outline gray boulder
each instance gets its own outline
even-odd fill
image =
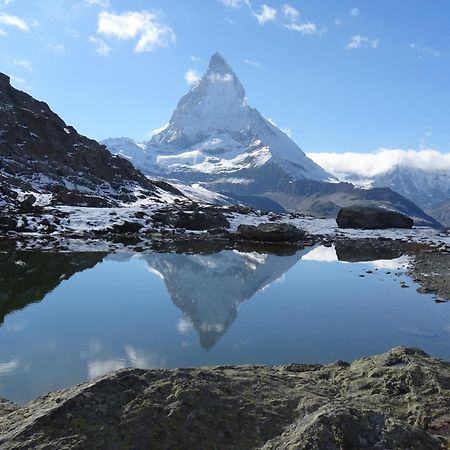
[[[387,210],[382,208],[370,206],[352,206],[348,207],[344,207],[340,209],[336,219],[337,224],[341,228],[372,229],[404,228],[409,229],[414,225],[414,220],[405,215],[395,211]]]
[[[0,400],[0,449],[72,449],[174,449],[197,450],[224,449],[368,450],[379,449],[446,450],[450,441],[450,364],[430,357],[420,350],[400,347],[378,356],[357,360],[350,365],[342,362],[326,365],[293,364],[282,366],[223,366],[193,369],[158,370],[126,369],[65,390],[48,394],[21,407]]]

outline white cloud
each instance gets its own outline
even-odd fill
[[[324,33],[326,29],[322,29],[320,32],[317,28],[316,24],[315,24],[311,22],[292,22],[294,23],[285,24],[284,26],[288,29],[294,31],[299,32],[304,35],[320,35]]]
[[[324,28],[321,30],[318,29],[317,25],[309,21],[300,21],[300,12],[295,8],[288,4],[284,4],[282,8],[282,12],[288,23],[283,23],[284,27],[292,31],[298,32],[304,35],[319,35],[323,34],[327,30]]]
[[[261,67],[261,64],[259,62],[247,59],[245,59],[244,62],[249,65],[256,67]]]
[[[225,6],[233,8],[239,8],[244,5],[249,6],[250,6],[249,0],[220,0]]]
[[[56,53],[63,53],[65,50],[65,46],[62,44],[57,44],[50,47],[53,52]]]
[[[96,52],[101,55],[104,56],[108,56],[112,49],[105,43],[102,39],[91,36],[90,35],[89,40],[90,42],[96,45]]]
[[[416,51],[421,55],[431,56],[435,57],[439,57],[441,56],[441,52],[435,49],[429,47],[421,46],[417,44],[413,43],[410,43],[409,46],[412,49]]]
[[[175,34],[170,27],[158,21],[158,17],[153,13],[147,11],[137,12],[126,12],[121,14],[109,13],[105,11],[100,13],[98,23],[98,33],[124,40],[138,39],[134,51],[139,52],[151,51],[160,47],[166,47],[171,43],[175,42]]]
[[[192,330],[193,329],[193,325],[191,321],[189,319],[185,318],[180,318],[177,323],[176,327],[178,332],[181,334],[186,334]]]
[[[20,90],[26,91],[30,91],[32,89],[27,80],[24,78],[12,75],[10,76],[11,82],[11,84],[15,87]]]
[[[2,14],[4,13],[0,14],[0,24],[6,25],[18,28],[19,29],[26,32],[29,31],[29,27],[26,22],[22,19],[16,16],[4,14]]]
[[[195,56],[190,56],[190,60],[194,62],[199,62],[203,60],[199,57]]]
[[[86,3],[92,6],[99,6],[99,7],[104,9],[108,9],[110,5],[109,0],[85,0]]]
[[[360,11],[359,9],[355,7],[350,10],[350,15],[353,17],[358,17],[360,15]]]
[[[0,28],[0,36],[6,36],[7,34],[4,30]]]
[[[264,4],[263,4],[260,9],[260,13],[254,12],[253,13],[257,20],[259,24],[263,25],[264,24],[271,21],[275,21],[277,16],[277,10]]]
[[[18,359],[14,359],[8,362],[0,363],[0,375],[5,375],[9,374],[13,372],[18,368],[19,364],[19,360]]]
[[[113,359],[109,360],[103,360],[92,361],[88,362],[88,375],[89,379],[93,379],[114,371],[125,368],[126,364],[124,360],[116,360]]]
[[[125,346],[125,351],[128,358],[129,364],[131,367],[143,369],[156,368],[164,367],[166,364],[166,360],[154,353],[148,353],[142,350],[136,348],[130,345]]]
[[[191,69],[186,72],[184,76],[186,83],[191,86],[197,84],[201,79],[201,75],[200,73],[196,71]]]
[[[299,11],[295,8],[288,4],[284,4],[282,8],[283,13],[287,18],[292,19],[297,19],[300,15]]]
[[[433,149],[415,150],[391,149],[381,148],[373,153],[358,153],[354,152],[338,153],[308,153],[307,156],[328,171],[342,179],[346,179],[346,175],[353,174],[368,178],[385,173],[397,166],[403,166],[421,169],[428,171],[439,170],[450,170],[450,153],[444,153]]]
[[[356,35],[351,38],[349,44],[348,42],[347,49],[350,50],[364,48],[373,48],[375,49],[379,47],[380,41],[378,38],[373,39],[369,39],[368,37],[357,35]]]
[[[31,72],[33,71],[33,66],[31,62],[25,59],[15,59],[8,63],[8,66],[12,68],[15,67],[19,67]]]

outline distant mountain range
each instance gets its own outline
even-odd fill
[[[247,103],[243,86],[226,61],[217,52],[211,59],[208,70],[201,80],[180,100],[167,127],[146,143],[138,144],[129,139],[109,139],[103,142],[108,148],[80,134],[49,109],[48,105],[12,87],[7,76],[0,73],[0,206],[21,207],[26,199],[35,205],[110,206],[142,205],[188,198],[203,202],[239,202],[258,208],[277,212],[299,211],[321,217],[334,217],[341,206],[356,204],[374,204],[402,212],[414,218],[416,224],[439,226],[437,222],[409,200],[388,188],[361,189],[349,183],[342,183],[305,155],[291,139]]]
[[[192,184],[196,183],[207,189],[223,194],[234,200],[259,208],[276,211],[300,211],[321,217],[335,217],[340,207],[355,204],[375,204],[400,211],[413,217],[417,223],[438,226],[437,222],[425,213],[412,202],[388,188],[362,189],[348,183],[343,183],[310,159],[289,137],[248,104],[243,86],[234,72],[221,55],[217,53],[211,57],[208,70],[198,83],[180,100],[167,126],[147,142],[137,143],[128,138],[110,138],[102,142],[113,153],[127,159],[145,174]]]
[[[395,162],[398,150],[383,150],[383,157],[386,163],[392,161],[386,169],[380,170],[377,166],[376,158],[367,159],[367,154],[353,154],[352,158],[366,158],[366,163],[358,165],[361,169],[353,169],[346,167],[348,157],[344,155],[332,154],[331,158],[324,154],[308,154],[311,158],[320,163],[342,181],[349,181],[358,186],[371,187],[388,187],[412,201],[444,225],[450,226],[450,170],[444,166],[440,168],[437,162],[430,167],[420,167],[421,152],[409,152],[411,161],[405,161]],[[431,154],[435,152],[426,152]]]

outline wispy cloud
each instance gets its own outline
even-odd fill
[[[32,64],[29,60],[23,59],[15,59],[6,64],[11,68],[15,68],[17,67],[22,68],[30,72],[34,71],[33,70],[33,66]]]
[[[85,2],[89,5],[93,6],[97,6],[104,9],[108,9],[110,5],[110,4],[109,0],[85,0]]]
[[[166,47],[175,41],[176,37],[174,32],[171,27],[159,21],[157,15],[149,11],[135,12],[130,11],[119,14],[111,13],[104,11],[100,13],[98,23],[98,33],[107,36],[116,38],[122,40],[127,40],[138,39],[134,49],[135,52],[147,52],[155,50],[157,48]]]
[[[259,62],[247,59],[245,59],[244,62],[249,65],[256,67],[261,67],[261,64]]]
[[[194,62],[198,62],[202,61],[202,58],[195,56],[190,56],[190,60]]]
[[[360,11],[357,7],[350,9],[350,15],[353,17],[358,17],[360,15]]]
[[[50,47],[50,48],[54,53],[59,54],[63,53],[65,50],[65,46],[62,44],[56,44],[51,46]]]
[[[292,31],[298,32],[304,35],[320,35],[326,31],[326,27],[319,30],[315,23],[308,21],[302,21],[300,18],[300,12],[295,8],[289,4],[285,4],[282,8],[282,12],[286,22],[282,23],[284,27]]]
[[[282,11],[285,17],[289,18],[293,20],[296,20],[300,15],[299,11],[295,8],[288,4],[284,4],[282,8]]]
[[[368,178],[385,173],[397,166],[403,166],[431,171],[436,170],[450,170],[450,153],[445,153],[433,149],[415,150],[393,149],[381,148],[377,151],[372,153],[358,153],[354,152],[338,153],[308,153],[308,156],[328,171],[336,175],[338,178],[345,179],[347,174],[354,174]]]
[[[20,90],[29,91],[32,89],[30,85],[26,79],[22,77],[18,77],[13,75],[12,74],[10,78],[11,80],[11,84],[15,87]]]
[[[224,5],[233,8],[239,8],[243,6],[243,5],[248,6],[250,6],[249,0],[220,0]]]
[[[419,45],[415,43],[411,43],[410,42],[409,47],[419,53],[419,57],[424,56],[440,57],[441,56],[441,52],[435,49],[428,47]]]
[[[349,50],[359,49],[366,48],[371,48],[375,49],[379,47],[380,41],[378,38],[372,39],[369,38],[364,36],[358,35],[354,35],[350,40],[346,48]]]
[[[96,50],[95,51],[99,54],[103,56],[108,56],[112,50],[102,39],[94,37],[95,36],[90,36],[88,40],[96,46]]]
[[[9,26],[17,28],[22,31],[27,32],[29,31],[29,27],[27,23],[22,19],[18,17],[17,16],[0,13],[0,24]]]
[[[193,70],[191,69],[186,72],[184,76],[186,83],[191,86],[197,84],[201,79],[201,74],[195,70]]]
[[[277,16],[277,10],[265,4],[263,4],[260,9],[259,13],[254,11],[253,13],[257,20],[260,25],[263,25],[268,22],[275,21]]]

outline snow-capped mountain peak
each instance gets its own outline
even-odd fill
[[[173,113],[168,125],[145,144],[146,156],[144,161],[137,157],[127,141],[119,149],[116,142],[104,142],[112,152],[126,157],[135,163],[138,168],[148,174],[155,174],[187,181],[213,183],[224,178],[238,184],[250,184],[254,183],[256,169],[268,169],[264,177],[267,183],[277,183],[275,177],[295,180],[310,179],[327,181],[335,178],[306,156],[298,146],[284,133],[248,104],[244,88],[239,79],[228,63],[219,53],[215,53],[210,60],[208,69],[199,82],[195,85],[182,97]]]
[[[238,78],[225,60],[219,53],[215,53],[210,61],[209,68],[198,83],[193,86],[188,93],[181,98],[170,120],[168,127],[154,136],[151,141],[152,144],[169,144],[173,146],[188,146],[202,141],[213,134],[228,132],[239,132],[249,121],[249,109],[245,97],[245,91]]]

